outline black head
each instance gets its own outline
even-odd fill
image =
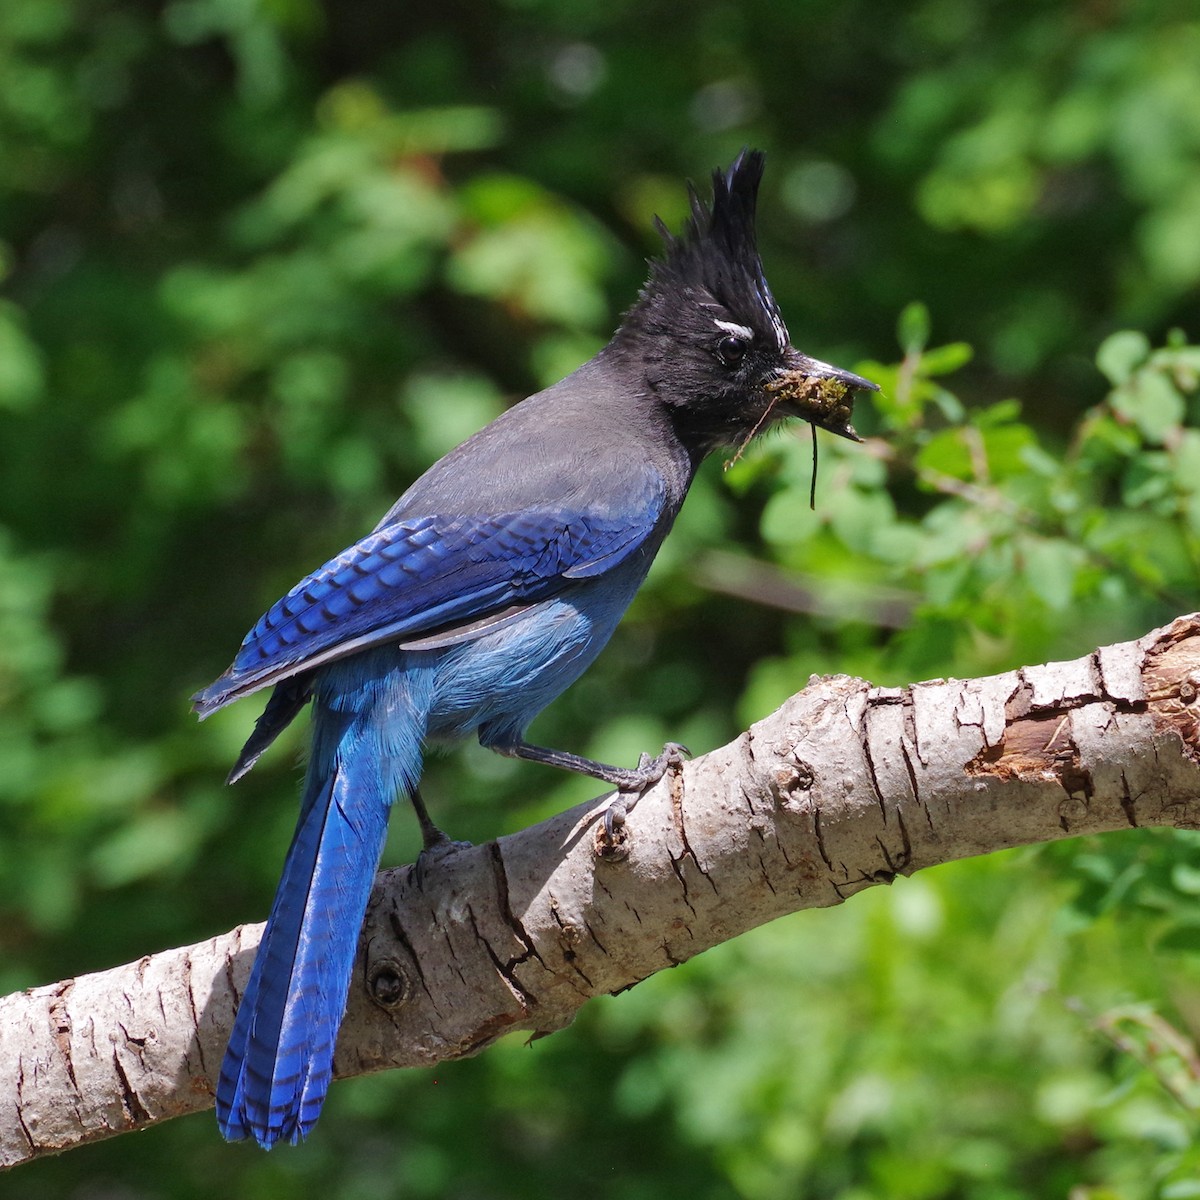
[[[614,338],[612,350],[641,369],[649,389],[670,408],[678,434],[696,454],[743,441],[781,416],[799,416],[845,437],[858,438],[849,423],[851,394],[855,388],[876,388],[871,382],[802,355],[791,346],[787,329],[764,275],[755,236],[756,198],[764,167],[764,154],[746,149],[725,172],[714,171],[711,208],[690,185],[691,215],[681,236],[675,237],[658,221],[666,246],[664,257],[651,262],[650,278]]]

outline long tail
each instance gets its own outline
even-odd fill
[[[226,1140],[253,1138],[264,1148],[305,1137],[317,1120],[331,1078],[334,1047],[345,1008],[357,942],[386,833],[389,806],[400,787],[414,787],[420,770],[420,730],[409,720],[398,727],[394,705],[385,727],[374,716],[386,707],[375,703],[360,679],[343,694],[327,687],[318,690],[334,696],[331,706],[316,698],[313,750],[299,820],[246,991],[239,1007],[218,1082],[216,1104],[219,1127]]]

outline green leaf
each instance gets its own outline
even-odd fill
[[[425,456],[431,461],[439,458],[497,416],[503,409],[502,397],[489,379],[474,374],[425,371],[411,375],[402,394],[403,406],[413,423],[416,436]]]
[[[792,487],[776,493],[767,501],[761,520],[761,534],[767,541],[776,545],[785,546],[806,541],[814,535],[815,526],[807,492],[800,487]]]
[[[1022,424],[1015,423],[982,430],[984,447],[989,469],[994,481],[1025,473],[1024,451],[1034,442],[1033,430]]]
[[[973,347],[965,342],[953,342],[928,350],[921,357],[921,371],[925,376],[934,376],[952,373],[968,363],[973,357]]]
[[[1159,452],[1147,452],[1132,461],[1122,481],[1122,497],[1125,504],[1131,507],[1150,504],[1169,496],[1173,489],[1169,460],[1166,454]]]
[[[1055,480],[1061,478],[1063,473],[1063,467],[1061,461],[1033,441],[1020,449],[1020,461],[1029,471],[1045,479]]]
[[[1060,539],[1027,538],[1019,544],[1027,580],[1032,591],[1052,609],[1065,610],[1073,598],[1078,559],[1077,549]]]
[[[1180,922],[1170,927],[1167,932],[1156,940],[1156,948],[1160,950],[1183,952],[1194,954],[1200,952],[1200,924],[1192,922]]]
[[[850,549],[869,554],[880,539],[885,539],[896,518],[893,502],[885,491],[865,492],[855,488],[846,488],[832,505],[830,522],[837,535]]]
[[[931,397],[938,410],[946,420],[954,424],[961,424],[966,418],[966,409],[958,398],[947,390],[941,387],[932,387],[931,392]]]
[[[1167,376],[1157,371],[1144,371],[1137,374],[1113,393],[1112,400],[1115,409],[1134,420],[1142,434],[1150,441],[1161,443],[1183,422],[1185,411],[1184,400]]]
[[[1150,352],[1150,342],[1143,333],[1134,331],[1120,331],[1109,336],[1100,346],[1096,355],[1097,366],[1113,385],[1119,385],[1128,380],[1136,369],[1145,362]]]
[[[1009,398],[990,405],[978,412],[974,419],[974,423],[982,429],[1012,424],[1020,417],[1022,405],[1019,400]]]
[[[1171,869],[1171,883],[1176,890],[1189,896],[1200,896],[1200,867],[1184,862],[1178,862]]]
[[[964,442],[962,431],[958,429],[948,429],[934,435],[917,454],[915,462],[918,472],[930,471],[964,480],[970,479],[974,475],[970,452]]]
[[[931,328],[931,318],[927,306],[920,302],[911,302],[901,311],[897,325],[897,336],[900,345],[905,354],[919,354],[927,344]]]
[[[1196,1200],[1200,1195],[1200,1179],[1182,1179],[1164,1185],[1160,1192],[1161,1200]],[[1087,1200],[1093,1200],[1090,1195]]]
[[[90,857],[95,876],[104,886],[117,887],[167,868],[177,861],[189,846],[196,832],[185,813],[172,809],[145,812],[93,847]]]

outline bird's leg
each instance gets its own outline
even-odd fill
[[[519,758],[580,773],[610,784],[622,792],[641,792],[662,778],[669,768],[680,764],[690,753],[685,747],[676,743],[667,743],[660,754],[653,758],[648,754],[642,754],[637,768],[624,768],[606,764],[564,751],[541,747],[518,740],[504,743],[486,743],[489,748],[505,756]]]
[[[520,740],[502,743],[486,743],[489,748],[505,756],[519,758],[569,770],[595,778],[617,788],[617,793],[604,809],[606,834],[611,839],[647,788],[661,779],[668,769],[679,766],[690,753],[687,748],[677,743],[667,743],[656,758],[643,752],[636,768],[620,768],[567,752],[536,746]]]
[[[429,815],[419,789],[414,786],[409,791],[409,797],[420,826],[424,846],[418,860],[427,856],[436,858],[448,850],[468,847],[470,843],[452,840],[435,824]]]

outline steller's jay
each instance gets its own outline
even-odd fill
[[[744,444],[778,417],[797,416],[850,439],[851,392],[875,384],[796,352],[762,272],[753,225],[763,154],[745,150],[726,172],[714,171],[711,209],[690,188],[691,218],[678,239],[657,222],[667,247],[610,343],[567,378],[518,404],[441,459],[410,487],[371,533],[301,581],[255,624],[227,672],[193,698],[201,717],[270,684],[275,689],[229,777],[238,780],[309,700],[313,701],[312,748],[296,831],[219,1076],[215,1103],[221,1132],[231,1141],[252,1136],[264,1148],[305,1137],[316,1121],[327,1090],[358,939],[393,800],[405,792],[415,806],[427,851],[447,841],[428,817],[418,791],[424,741],[476,734],[482,745],[505,754],[582,772],[634,796],[659,778],[682,751],[675,745],[627,770],[525,742],[525,731],[536,715],[584,671],[607,642],[671,527],[702,459],[719,445]]]

